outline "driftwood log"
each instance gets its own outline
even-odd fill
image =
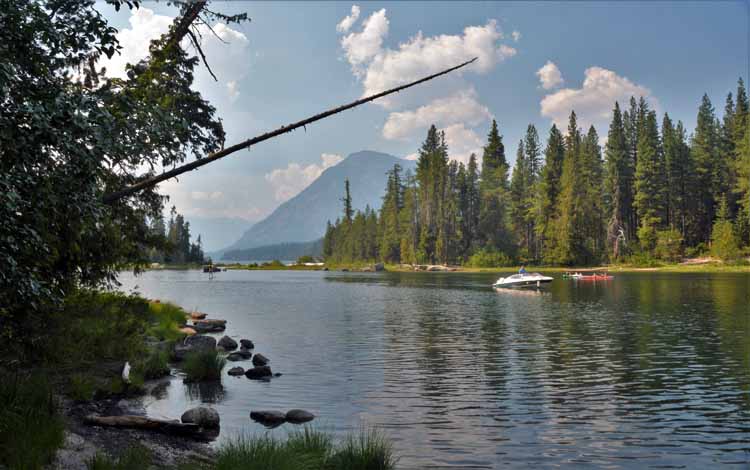
[[[203,436],[203,431],[200,425],[192,423],[182,423],[177,420],[163,420],[134,415],[105,416],[89,415],[84,418],[84,424],[111,427],[138,429],[160,432],[172,435],[189,436]]]

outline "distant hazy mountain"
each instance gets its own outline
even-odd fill
[[[251,226],[252,222],[239,218],[215,217],[204,217],[191,215],[186,217],[190,224],[190,230],[193,241],[200,235],[202,239],[204,252],[210,253],[227,246],[237,240],[239,236]]]
[[[327,220],[333,221],[341,215],[345,178],[350,180],[353,206],[357,209],[364,209],[367,204],[372,208],[379,208],[385,191],[386,181],[386,172],[398,163],[405,169],[415,169],[415,162],[401,159],[387,154],[371,151],[362,151],[350,155],[342,162],[324,171],[322,175],[296,196],[280,205],[273,213],[247,230],[239,240],[223,251],[244,249],[289,242],[302,242],[316,240],[324,234]]]
[[[273,260],[290,261],[296,260],[300,257],[306,255],[316,257],[322,256],[323,238],[309,242],[290,242],[245,249],[232,250],[224,252],[221,259],[225,261],[269,261]]]

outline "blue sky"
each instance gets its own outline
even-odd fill
[[[218,109],[232,143],[362,96],[365,92],[427,74],[477,52],[481,56],[478,66],[458,76],[436,81],[383,104],[369,104],[227,158],[161,187],[203,235],[209,249],[218,249],[304,187],[326,167],[361,149],[381,150],[404,158],[415,153],[431,120],[446,130],[454,158],[461,160],[480,147],[493,117],[498,120],[509,160],[513,160],[517,143],[529,123],[535,124],[544,140],[553,121],[562,122],[573,107],[584,125],[594,124],[603,138],[613,101],[633,93],[646,95],[660,113],[666,111],[692,129],[701,95],[708,93],[719,113],[723,110],[726,93],[735,89],[738,76],[748,77],[748,1],[702,2],[361,2],[335,2],[258,3],[216,1],[211,8],[226,13],[247,11],[253,22],[216,29],[229,44],[222,44],[207,33],[205,46],[219,82],[215,83],[201,70],[195,85]],[[165,29],[176,10],[163,3],[144,3],[138,11],[115,10],[102,2],[99,8],[121,32],[123,55],[107,66],[113,75],[127,61],[138,59],[149,39]],[[354,21],[337,27],[347,15]]]

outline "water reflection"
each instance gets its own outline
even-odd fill
[[[227,272],[212,284],[195,275],[183,273],[150,273],[138,281],[148,296],[170,299],[229,319],[229,335],[250,338],[284,377],[265,384],[243,379],[225,380],[222,388],[205,391],[173,380],[166,397],[151,404],[148,412],[172,417],[197,402],[212,402],[222,416],[221,440],[241,432],[268,432],[249,418],[249,410],[307,408],[319,417],[316,422],[340,434],[358,428],[363,421],[383,427],[396,444],[403,468],[485,468],[508,467],[631,468],[666,467],[712,468],[724,463],[748,466],[750,449],[750,275],[720,275],[620,274],[608,283],[578,283],[557,279],[543,291],[491,290],[496,274],[387,273],[383,274],[337,273]]]
[[[224,399],[225,395],[224,387],[220,381],[208,381],[210,382],[184,383],[185,394],[187,399],[193,401],[199,401],[202,403],[217,403]]]

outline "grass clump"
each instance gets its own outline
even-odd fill
[[[178,306],[168,302],[149,302],[148,309],[153,321],[153,325],[148,330],[148,334],[162,340],[169,340],[173,341],[181,338],[185,335],[179,331],[180,327],[186,324],[187,312]]]
[[[152,459],[150,450],[142,446],[136,445],[128,448],[122,455],[115,459],[106,455],[107,454],[98,453],[88,462],[87,466],[88,470],[140,470],[148,468],[151,464]]]
[[[149,354],[145,360],[137,362],[134,367],[134,374],[137,376],[147,380],[159,378],[169,374],[170,370],[168,363],[169,355],[167,351],[153,350]]]
[[[253,437],[240,437],[224,445],[219,449],[214,468],[216,470],[373,470],[391,470],[395,468],[396,461],[390,444],[379,431],[362,429],[359,434],[347,437],[341,444],[336,445],[330,434],[306,426],[303,431],[296,431],[289,434],[285,441],[268,435]]]
[[[64,443],[64,426],[63,421],[57,410],[50,383],[42,376],[25,377],[15,374],[0,379],[0,419],[0,466],[12,469],[41,469],[52,460],[57,449]]]
[[[221,380],[221,372],[226,362],[225,358],[221,356],[215,351],[203,351],[187,354],[181,368],[186,374],[185,382],[216,381]]]

